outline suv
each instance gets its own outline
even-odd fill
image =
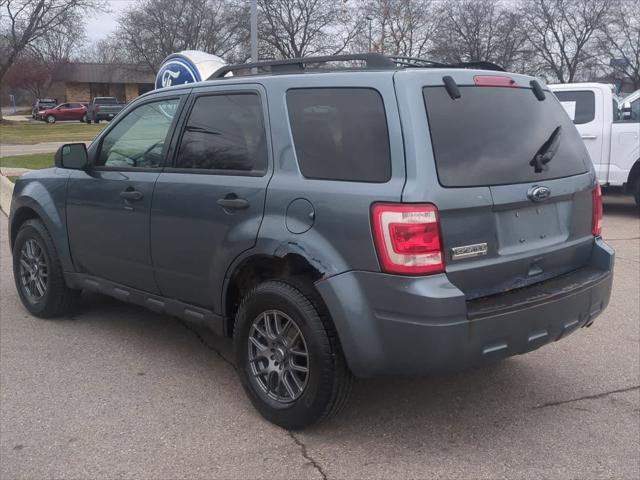
[[[385,56],[366,54],[345,57],[367,61],[367,68],[304,72],[305,63],[321,64],[323,57],[223,67],[207,81],[156,90],[134,100],[90,145],[68,144],[56,152],[54,168],[31,172],[17,179],[10,214],[10,237],[17,290],[26,308],[37,317],[52,317],[68,313],[83,288],[209,326],[216,333],[233,338],[235,365],[252,404],[270,421],[287,428],[301,428],[337,412],[349,395],[353,378],[393,374],[403,375],[464,368],[533,350],[591,324],[609,301],[615,252],[601,240],[602,197],[589,156],[575,128],[555,96],[531,77],[499,71],[446,66],[401,67]],[[248,67],[261,69],[258,75],[224,76]]]

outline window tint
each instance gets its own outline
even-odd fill
[[[576,129],[557,100],[549,94],[544,101],[538,101],[530,88],[460,87],[461,98],[455,100],[451,98],[444,87],[425,87],[423,91],[439,182],[445,187],[461,187],[524,183],[575,175],[587,172],[590,165],[588,153]],[[538,173],[530,162],[554,141],[558,131],[556,154]]]
[[[131,111],[115,125],[103,139],[100,154],[96,165],[117,168],[156,168],[161,166],[164,142],[180,101],[179,99],[168,99],[142,105]]]
[[[632,102],[631,103],[631,116],[630,121],[636,122],[640,122],[640,98]]]
[[[253,93],[202,96],[197,98],[192,109],[185,127],[177,157],[175,167],[180,168],[237,171],[244,172],[265,170],[267,154],[263,112],[259,96]]]
[[[595,117],[595,96],[593,91],[556,91],[555,94],[573,121],[574,124],[584,124],[593,121]]]
[[[83,106],[79,103],[71,103],[67,105],[69,106],[67,107],[71,108],[75,108],[73,109],[80,108]]]
[[[388,132],[383,102],[379,93],[372,89],[358,88],[323,88],[318,89],[295,89],[287,92],[287,103],[290,122],[296,154],[301,172],[307,178],[369,182],[384,182],[389,180],[391,175],[391,165]]]

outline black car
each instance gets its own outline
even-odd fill
[[[39,112],[47,109],[54,108],[58,104],[57,99],[48,99],[37,99],[32,108],[32,114],[31,112],[32,119],[37,119]]]

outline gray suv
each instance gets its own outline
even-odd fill
[[[450,65],[367,54],[342,57],[300,59],[223,67],[207,81],[156,90],[134,100],[90,145],[68,144],[55,153],[55,168],[28,173],[17,180],[9,220],[16,286],[26,308],[37,317],[55,317],[69,312],[83,290],[95,291],[210,327],[216,333],[233,338],[236,369],[250,399],[264,417],[285,428],[299,429],[337,412],[347,399],[354,377],[415,374],[465,368],[531,351],[591,324],[609,301],[615,252],[601,239],[602,200],[589,157],[577,131],[556,98],[534,78],[502,71],[494,65]],[[355,68],[329,69],[327,61],[359,61]]]

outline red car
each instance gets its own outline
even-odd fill
[[[38,114],[38,118],[47,122],[48,123],[54,123],[59,120],[77,120],[83,122],[87,121],[86,120],[87,109],[85,105],[79,102],[73,102],[69,103],[64,103],[52,108],[41,111]]]

